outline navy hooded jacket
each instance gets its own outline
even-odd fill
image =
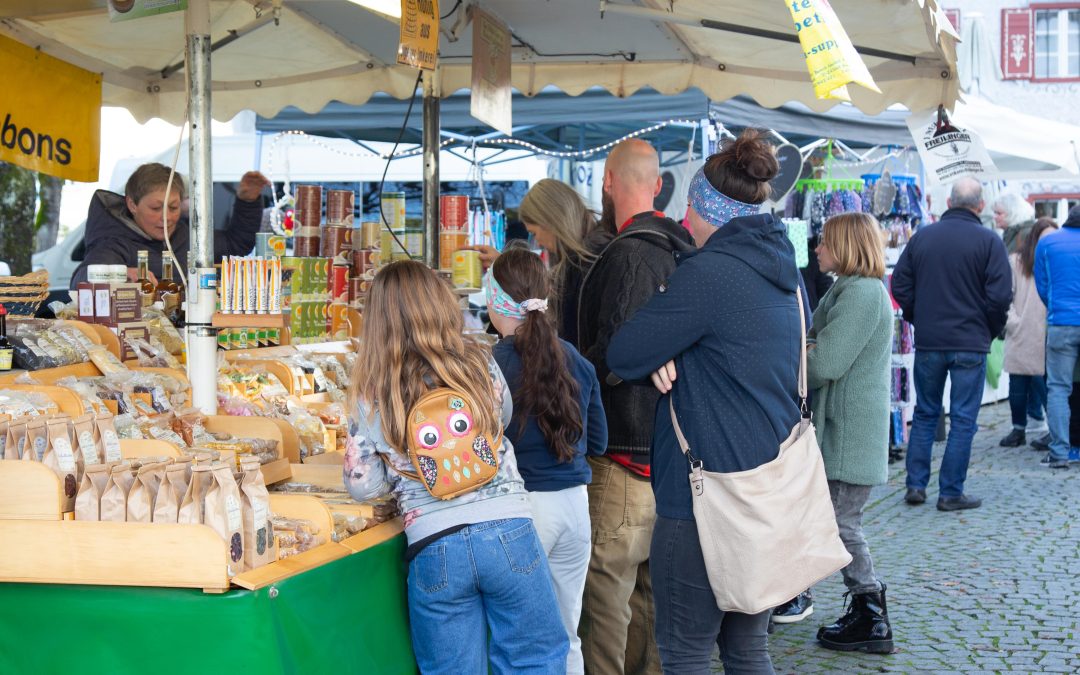
[[[643,380],[669,360],[676,359],[677,377],[672,394],[681,426],[695,455],[707,471],[730,472],[748,470],[775,459],[779,448],[799,419],[797,383],[801,331],[795,291],[799,284],[799,273],[785,226],[767,214],[733,219],[711,236],[698,251],[677,254],[678,267],[666,285],[614,335],[606,355],[610,370],[627,380]],[[677,442],[669,416],[668,395],[657,403],[651,467],[658,516],[692,521],[693,515],[688,463]]]

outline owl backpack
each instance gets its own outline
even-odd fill
[[[407,436],[407,453],[417,473],[398,472],[405,476],[421,482],[431,495],[439,499],[447,500],[475,490],[489,482],[496,476],[499,467],[498,456],[502,435],[500,431],[495,442],[481,434],[476,427],[472,415],[475,406],[466,394],[449,388],[437,388],[423,395],[409,411],[406,428]]]

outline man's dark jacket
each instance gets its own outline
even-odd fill
[[[983,226],[978,216],[968,209],[951,208],[937,222],[920,228],[908,243],[895,268],[891,284],[892,295],[903,311],[905,319],[914,325],[916,349],[928,351],[961,351],[989,353],[991,341],[1003,333],[1012,296],[1012,276],[1005,245],[997,234]]]
[[[122,264],[132,268],[137,266],[137,251],[148,250],[150,271],[159,277],[161,273],[163,252],[167,250],[164,241],[153,240],[136,224],[123,196],[106,190],[97,190],[91,202],[85,229],[85,257],[72,276],[70,288],[74,289],[79,282],[86,280],[88,266],[94,264]],[[216,261],[227,255],[244,256],[252,250],[262,221],[262,200],[246,201],[235,198],[229,229],[214,231],[214,253]],[[189,221],[182,216],[170,238],[173,250],[183,269],[174,272],[175,275],[186,274],[187,260],[190,240]]]
[[[674,253],[693,250],[692,238],[687,230],[671,219],[647,212],[638,215],[602,253],[583,280],[578,311],[579,323],[579,352],[595,366],[601,389],[601,398],[608,422],[608,450],[648,457],[652,441],[655,409],[660,394],[650,382],[612,384],[608,379],[609,372],[606,357],[609,342],[614,333],[663,286],[676,267]]]

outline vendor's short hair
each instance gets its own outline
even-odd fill
[[[824,225],[822,240],[836,262],[836,273],[843,276],[861,276],[882,279],[885,273],[884,244],[883,231],[878,221],[871,214],[856,212],[846,212],[829,218]]]
[[[135,170],[129,178],[125,187],[125,195],[133,200],[136,204],[149,193],[159,189],[164,189],[169,182],[170,167],[157,163],[148,163],[142,165]],[[174,173],[171,189],[177,192],[182,200],[186,196],[186,188],[183,178],[179,173]]]

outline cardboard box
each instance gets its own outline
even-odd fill
[[[95,301],[93,284],[84,281],[77,284],[77,304],[79,320],[88,323],[96,323]]]
[[[111,304],[112,294],[111,284],[107,283],[94,283],[92,286],[94,301],[95,322],[107,325],[112,325],[112,313]]]
[[[119,325],[135,321],[140,321],[142,317],[142,297],[139,284],[134,283],[112,284],[112,295],[110,325]]]
[[[137,359],[137,355],[127,343],[127,338],[141,338],[145,340],[149,340],[149,334],[148,323],[141,321],[134,321],[130,322],[119,322],[114,326],[109,327],[117,334],[120,341],[121,353],[121,360]]]

